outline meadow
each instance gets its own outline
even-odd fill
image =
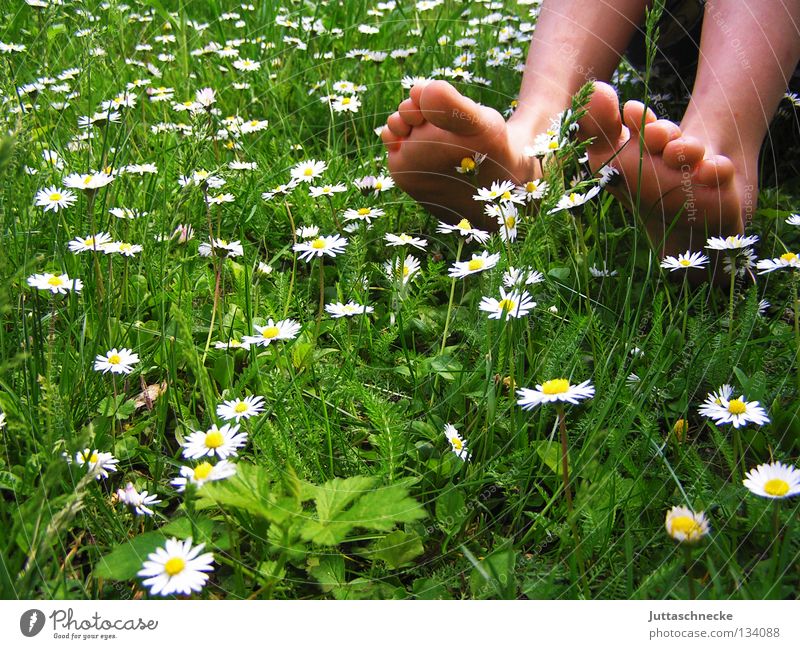
[[[798,183],[785,161],[765,155],[759,209],[737,249],[720,242],[728,282],[688,281],[685,262],[665,266],[646,240],[638,212],[628,213],[587,170],[575,130],[589,87],[552,126],[544,182],[525,188],[475,188],[505,216],[498,231],[486,234],[467,223],[443,225],[393,185],[378,130],[417,78],[445,78],[480,102],[511,113],[539,3],[534,1],[302,2],[28,0],[2,3],[0,22],[0,216],[3,225],[0,261],[0,595],[5,598],[241,598],[434,599],[467,598],[707,599],[795,597],[800,579],[798,514],[800,370]],[[623,62],[613,79],[623,98],[649,98],[655,79]],[[796,134],[798,99],[787,94],[778,119]]]

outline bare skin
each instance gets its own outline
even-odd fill
[[[476,225],[494,228],[495,223],[484,218],[480,206],[471,198],[475,192],[472,179],[455,171],[462,159],[477,153],[487,156],[479,168],[477,186],[488,186],[492,181],[509,179],[521,184],[540,176],[540,169],[523,152],[536,135],[546,130],[552,118],[570,105],[572,95],[591,78],[608,78],[618,64],[622,52],[643,15],[645,3],[641,0],[596,0],[588,3],[581,0],[545,0],[529,52],[516,111],[507,123],[496,110],[479,105],[462,95],[448,82],[435,81],[413,87],[409,96],[388,119],[381,136],[389,152],[389,169],[398,185],[438,217],[454,223],[466,217]]]

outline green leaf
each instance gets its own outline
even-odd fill
[[[133,579],[141,568],[148,555],[165,542],[165,536],[159,531],[145,533],[135,537],[124,543],[116,546],[110,553],[100,558],[94,568],[93,574],[97,578],[109,579],[124,581]]]
[[[230,507],[242,510],[271,521],[275,519],[278,512],[273,507],[273,500],[271,496],[271,486],[269,478],[264,468],[255,466],[240,462],[237,466],[237,471],[235,475],[225,480],[207,483],[198,490],[198,500],[197,505],[199,509],[217,506],[224,508]]]
[[[558,442],[550,441],[542,441],[535,444],[536,452],[545,465],[557,475],[561,476],[561,449]]]
[[[373,557],[386,563],[389,568],[394,569],[410,563],[424,552],[422,540],[416,533],[409,533],[398,530],[387,535],[373,545]]]
[[[344,558],[338,554],[309,558],[308,567],[308,571],[310,575],[318,581],[323,592],[329,592],[334,588],[346,585],[345,576],[345,569]]]
[[[451,533],[459,528],[467,513],[465,505],[465,498],[463,493],[460,489],[451,488],[440,494],[436,499],[435,510],[435,514],[437,521],[443,529]]]
[[[470,576],[470,590],[474,598],[498,597],[506,599],[513,599],[516,594],[516,583],[515,568],[516,556],[513,550],[508,549],[495,552],[479,562],[475,562],[475,558],[469,552],[468,557],[475,567]]]

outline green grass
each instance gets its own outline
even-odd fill
[[[796,345],[790,272],[741,278],[728,290],[668,279],[633,217],[606,193],[576,210],[548,214],[577,170],[581,149],[572,142],[551,166],[549,195],[521,221],[519,240],[507,247],[495,235],[485,247],[502,255],[496,268],[452,283],[446,272],[460,249],[456,235],[435,234],[436,221],[398,190],[362,197],[351,181],[384,170],[385,156],[374,131],[405,95],[399,79],[450,64],[467,27],[458,2],[420,13],[407,1],[381,19],[367,16],[367,3],[289,5],[291,16],[319,18],[329,31],[317,35],[279,26],[271,2],[243,12],[235,2],[163,3],[153,0],[126,12],[75,2],[41,11],[24,6],[2,15],[0,41],[26,44],[26,52],[1,55],[0,82],[3,91],[0,200],[3,253],[0,257],[0,407],[8,420],[0,432],[0,523],[3,541],[0,592],[4,598],[130,598],[147,592],[135,576],[147,554],[169,537],[202,539],[215,556],[215,569],[199,598],[267,598],[780,598],[794,596],[800,576],[797,500],[765,503],[741,486],[742,471],[773,459],[796,465],[799,453]],[[242,422],[250,438],[237,459],[238,475],[179,495],[171,484],[183,463],[181,441],[215,422],[218,403],[252,394],[265,397],[265,413]],[[381,206],[387,214],[349,234],[346,253],[324,261],[324,302],[355,300],[375,308],[363,317],[318,320],[320,265],[296,260],[291,226],[314,225],[333,235],[345,207]],[[203,87],[215,88],[220,115],[177,113],[136,87],[137,106],[121,111],[121,123],[93,127],[94,139],[72,151],[78,116],[91,115],[138,77],[175,89],[175,102],[190,99]],[[593,382],[596,397],[566,410],[573,513],[570,518],[563,489],[557,413],[553,405],[522,412],[508,386],[530,387],[556,377]],[[157,174],[125,175],[57,214],[34,206],[35,193],[73,172],[153,162]],[[787,183],[763,190],[752,232],[759,234],[762,258],[797,248],[798,236],[784,221],[796,206],[797,187]],[[483,296],[496,296],[507,266],[531,266],[546,277],[530,289],[538,305],[528,318],[498,323],[476,308]],[[696,412],[708,393],[727,382],[769,411],[771,424],[742,428],[736,449],[730,427],[716,427]],[[315,201],[302,186],[287,197],[262,200],[261,193],[288,180],[290,167],[310,157],[328,162],[324,182],[348,184],[348,192]],[[401,291],[381,268],[400,254],[382,236],[405,231],[430,240],[418,276]],[[665,512],[675,504],[706,511],[713,531],[688,557],[664,531]],[[470,69],[492,81],[491,88],[459,84],[471,96],[504,111],[520,85],[511,65],[491,68],[480,54]],[[216,350],[212,343],[251,334],[269,319],[293,318],[303,326],[298,339],[247,350]],[[133,257],[67,251],[69,240],[102,231],[145,248]],[[246,37],[275,45],[241,44],[240,54],[262,62],[258,72],[238,72],[226,58],[190,54],[212,41]],[[357,115],[334,115],[319,98],[340,78],[367,86]],[[206,208],[201,188],[181,188],[176,180],[198,168],[219,174],[235,201]],[[54,110],[55,90],[16,96],[16,87],[77,66],[68,108]],[[86,479],[84,469],[63,459],[86,447],[112,452],[120,464],[107,480]],[[209,137],[232,114],[270,121],[268,130],[240,136],[236,151]],[[84,282],[82,293],[52,297],[27,285],[29,275],[62,271]],[[162,498],[152,517],[135,517],[113,497],[128,481]],[[132,349],[141,359],[129,376],[94,371],[94,358],[114,347]],[[243,244],[244,256],[226,260],[197,255],[210,233]],[[410,58],[368,64],[345,56],[353,47],[383,50],[417,46]],[[445,423],[456,425],[473,456],[465,463],[452,453],[443,433]],[[618,79],[622,94],[640,99],[644,85],[629,71]],[[193,125],[193,135],[151,132],[152,125],[170,121]],[[196,236],[186,244],[154,240],[190,223]],[[477,31],[478,55],[496,43],[497,24]],[[144,386],[165,384],[167,389],[151,403],[134,403]],[[149,213],[132,221],[114,218],[111,206]],[[42,162],[42,149],[58,151],[63,172]],[[126,57],[152,62],[163,76],[124,62]],[[218,19],[223,12],[239,10],[246,27]],[[255,171],[231,171],[233,159],[258,163]],[[150,9],[152,22],[129,20],[130,12]],[[507,11],[528,20],[527,7],[508,2]],[[308,42],[305,52],[282,40],[287,34]],[[613,269],[614,277],[593,278],[590,267]],[[358,33],[362,22],[381,27],[375,36]],[[75,10],[82,6],[101,19],[92,23]],[[678,419],[688,421],[688,434],[672,432]],[[257,272],[259,260],[274,266],[270,275]],[[154,41],[159,34],[174,34],[174,44]],[[482,248],[468,243],[460,258]],[[199,33],[188,21],[209,24]],[[472,4],[473,16],[490,11]],[[759,314],[762,298],[773,305]],[[153,52],[134,52],[144,42]]]

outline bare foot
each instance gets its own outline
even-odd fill
[[[411,89],[409,98],[400,103],[397,111],[389,116],[381,137],[389,152],[388,161],[389,170],[397,185],[436,216],[450,223],[455,223],[466,217],[474,225],[487,229],[496,229],[496,222],[483,214],[482,204],[474,201],[475,187],[489,186],[495,180],[512,180],[518,185],[534,179],[535,161],[524,154],[523,149],[537,133],[508,122],[495,110],[478,104],[461,94],[449,83],[438,80],[423,84],[417,84]],[[476,154],[486,155],[485,160],[479,165],[477,178],[455,171],[464,158],[471,158]]]
[[[579,132],[582,138],[595,138],[588,146],[589,162],[593,171],[608,163],[620,172],[621,180],[606,187],[630,208],[637,204],[653,245],[663,254],[675,255],[688,249],[698,251],[704,247],[707,237],[741,234],[744,230],[744,215],[752,209],[753,195],[746,187],[753,186],[753,176],[744,161],[739,164],[715,151],[674,123],[657,117],[639,101],[628,101],[620,114],[619,103],[615,90],[606,84],[597,82]],[[640,156],[640,133],[644,117],[643,149]]]

